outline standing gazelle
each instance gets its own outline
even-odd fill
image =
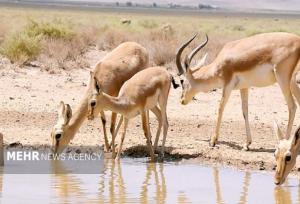
[[[109,53],[98,63],[94,69],[94,74],[101,86],[104,92],[113,96],[117,96],[122,85],[126,81],[139,71],[144,69],[148,66],[149,58],[147,50],[139,44],[134,42],[126,42],[121,44]],[[92,92],[92,85],[90,81],[86,92],[78,108],[73,115],[70,106],[61,102],[60,109],[58,116],[58,120],[51,133],[53,146],[54,146],[54,153],[61,153],[76,133],[85,119],[88,117],[88,99]],[[104,112],[100,111],[103,128],[104,140],[105,144],[104,146],[106,151],[110,151],[110,147],[106,131],[106,118]],[[112,135],[114,134],[116,117],[116,113],[112,112],[111,121],[111,126],[110,130]]]
[[[114,144],[115,138],[122,121],[123,123],[123,130],[116,159],[119,159],[122,150],[122,146],[125,136],[129,120],[141,114],[143,128],[152,161],[154,160],[154,153],[151,141],[151,135],[149,121],[149,109],[153,112],[157,112],[156,116],[157,116],[163,127],[163,138],[161,151],[161,155],[164,156],[164,149],[168,127],[167,113],[166,112],[168,97],[171,83],[173,78],[164,67],[152,67],[141,71],[134,75],[132,78],[125,82],[121,88],[118,96],[114,97],[104,93],[101,85],[93,75],[91,72],[91,81],[94,81],[93,94],[89,101],[89,114],[93,114],[102,110],[109,110],[121,114],[122,118],[119,123],[112,140],[113,158],[115,157],[115,146]],[[157,145],[159,134],[157,134],[155,141],[155,146]]]
[[[190,102],[194,95],[200,92],[207,92],[216,88],[223,88],[222,98],[220,103],[215,133],[211,138],[210,143],[213,147],[218,139],[223,112],[232,90],[240,90],[243,114],[245,121],[247,140],[244,149],[248,150],[249,146],[252,142],[248,117],[248,89],[253,86],[262,87],[273,85],[276,81],[279,85],[287,103],[289,112],[289,117],[286,136],[290,135],[296,111],[296,106],[293,97],[294,95],[300,105],[300,91],[296,83],[296,67],[300,65],[300,37],[296,35],[287,33],[267,33],[256,35],[239,40],[227,43],[220,52],[216,58],[211,64],[205,65],[206,54],[195,68],[189,66],[194,55],[206,45],[208,41],[208,37],[206,35],[206,41],[201,44],[185,57],[184,66],[181,62],[181,55],[184,49],[192,42],[196,35],[181,46],[177,53],[176,60],[176,64],[180,75],[185,72],[185,78],[181,85],[183,89],[181,99],[181,103],[185,105]]]

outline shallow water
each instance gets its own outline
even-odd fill
[[[2,174],[0,177],[0,199],[1,203],[280,203],[284,204],[295,203],[299,203],[300,195],[300,191],[298,179],[290,178],[282,187],[276,187],[273,182],[273,178],[271,173],[252,172],[248,171],[239,171],[227,168],[220,168],[197,165],[169,163],[164,163],[151,164],[142,160],[124,159],[119,163],[115,163],[109,160],[104,161],[104,168],[100,170],[100,174],[38,174],[34,175],[26,174]]]

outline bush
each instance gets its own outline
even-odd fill
[[[75,36],[75,33],[65,24],[60,22],[56,23],[51,22],[41,22],[39,23],[35,21],[31,20],[25,28],[25,32],[28,33],[29,36],[34,37],[42,36],[45,37],[57,39],[70,40]]]
[[[162,66],[166,64],[171,63],[175,58],[175,50],[171,44],[167,41],[155,41],[157,42],[152,42],[152,45],[150,49],[150,56],[152,56],[152,60],[154,64],[158,66]]]
[[[139,21],[139,25],[147,29],[152,29],[158,27],[158,25],[155,21],[151,20],[141,20],[143,21]]]
[[[132,37],[129,33],[123,32],[116,30],[110,30],[103,33],[97,44],[98,45],[98,49],[103,50],[110,50],[116,47],[120,44],[124,42],[128,41],[132,39]]]
[[[9,58],[13,62],[17,62],[23,64],[27,62],[36,58],[40,53],[42,45],[41,41],[49,39],[65,41],[71,42],[75,38],[75,34],[69,27],[64,24],[60,22],[55,23],[51,22],[43,23],[45,22],[38,22],[30,20],[28,24],[24,27],[23,31],[18,32],[10,35],[5,38],[3,43],[0,48],[0,53],[5,56]],[[82,34],[86,37],[89,35]],[[82,44],[80,41],[80,47]],[[85,39],[86,41],[89,39]]]
[[[37,57],[40,51],[40,38],[38,37],[34,38],[30,36],[27,33],[23,32],[19,32],[21,33],[16,33],[6,38],[2,45],[0,49],[0,53],[5,56],[9,58],[12,62],[18,62],[22,64],[23,64]]]

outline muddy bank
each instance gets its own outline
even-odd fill
[[[231,165],[241,169],[251,169],[272,170],[275,164],[273,156],[277,142],[272,130],[273,119],[276,119],[282,128],[286,128],[288,116],[287,107],[282,94],[278,86],[274,85],[266,88],[251,88],[249,99],[249,117],[253,141],[250,151],[243,151],[242,146],[246,139],[244,121],[242,115],[240,97],[238,91],[233,92],[226,107],[218,145],[214,148],[209,147],[208,142],[214,131],[216,121],[218,106],[221,96],[221,90],[205,94],[198,94],[195,101],[186,106],[182,106],[179,102],[181,89],[171,90],[168,105],[168,116],[170,125],[166,143],[166,161],[194,162],[199,163]],[[1,81],[0,90],[0,131],[5,135],[4,140],[7,145],[16,142],[31,146],[50,145],[50,131],[56,120],[58,105],[61,100],[69,103],[74,111],[79,103],[88,83],[89,71],[84,69],[74,69],[70,71],[63,71],[53,74],[41,71],[38,67],[24,67],[20,69],[13,69],[10,65],[2,64],[0,70]],[[145,141],[142,130],[140,116],[130,122],[123,149],[123,156],[145,156]],[[100,119],[96,118],[92,121],[85,121],[71,144],[76,145],[91,145],[102,147],[103,143],[102,129]],[[103,53],[94,53],[90,60],[91,66],[102,57]],[[151,114],[151,129],[154,136],[157,123],[155,119]],[[294,128],[299,124],[299,114],[297,110]]]

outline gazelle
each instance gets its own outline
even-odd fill
[[[148,66],[149,58],[147,50],[140,45],[134,42],[125,42],[120,45],[109,53],[98,63],[94,69],[94,74],[102,88],[103,91],[108,94],[113,96],[117,96],[122,85],[126,81],[139,71],[144,69]],[[88,115],[88,99],[91,95],[92,91],[92,84],[89,82],[88,88],[78,108],[72,116],[72,111],[69,105],[62,102],[61,103],[58,115],[58,120],[52,131],[51,135],[55,153],[60,153],[73,138],[79,128]],[[106,127],[106,118],[104,112],[100,111],[103,128],[105,146],[105,150],[109,152],[110,146],[107,138]],[[112,112],[110,131],[112,135],[115,129],[116,113]]]
[[[116,97],[111,96],[103,92],[103,88],[97,79],[96,79],[91,72],[91,81],[93,81],[93,94],[89,101],[89,107],[90,109],[89,114],[93,115],[96,112],[103,110],[109,110],[121,114],[122,117],[115,132],[116,135],[123,121],[123,131],[121,136],[116,159],[119,159],[122,150],[122,146],[125,136],[129,120],[140,114],[142,119],[142,124],[152,162],[154,159],[154,153],[151,140],[151,135],[149,121],[149,110],[155,113],[158,118],[159,122],[163,127],[163,138],[161,151],[161,155],[164,156],[164,149],[168,127],[167,113],[166,112],[168,97],[171,83],[173,78],[164,67],[152,67],[141,71],[136,74],[124,84],[121,88],[118,96]],[[115,136],[112,136],[112,149],[113,159],[115,156]],[[155,148],[157,144],[161,126],[158,129],[157,135],[155,141]]]
[[[287,33],[267,33],[256,35],[239,40],[227,43],[220,52],[216,58],[211,64],[205,65],[206,54],[195,67],[191,68],[190,64],[195,54],[207,44],[208,38],[206,34],[206,40],[185,57],[184,65],[181,61],[181,55],[183,51],[193,40],[196,36],[194,36],[181,46],[177,53],[176,60],[176,64],[180,75],[184,73],[184,80],[181,81],[183,89],[180,102],[184,105],[188,104],[195,95],[199,92],[207,92],[216,88],[222,88],[223,91],[218,113],[218,117],[215,132],[210,141],[211,146],[215,146],[219,136],[221,122],[224,109],[232,90],[240,90],[242,102],[242,109],[245,122],[247,139],[243,149],[248,150],[249,146],[252,142],[248,117],[248,89],[253,86],[260,87],[268,86],[277,82],[279,85],[287,103],[289,112],[289,117],[286,135],[290,135],[296,111],[296,106],[293,97],[294,95],[299,105],[300,101],[300,92],[296,82],[296,67],[300,65],[299,61],[300,57],[300,37],[296,35]]]
[[[276,161],[275,183],[277,185],[281,185],[285,180],[287,176],[295,165],[296,163],[296,159],[300,151],[300,126],[297,128],[293,136],[288,139],[284,136],[282,132],[276,122],[274,122],[274,131],[277,137],[279,143],[277,148],[274,154]]]

